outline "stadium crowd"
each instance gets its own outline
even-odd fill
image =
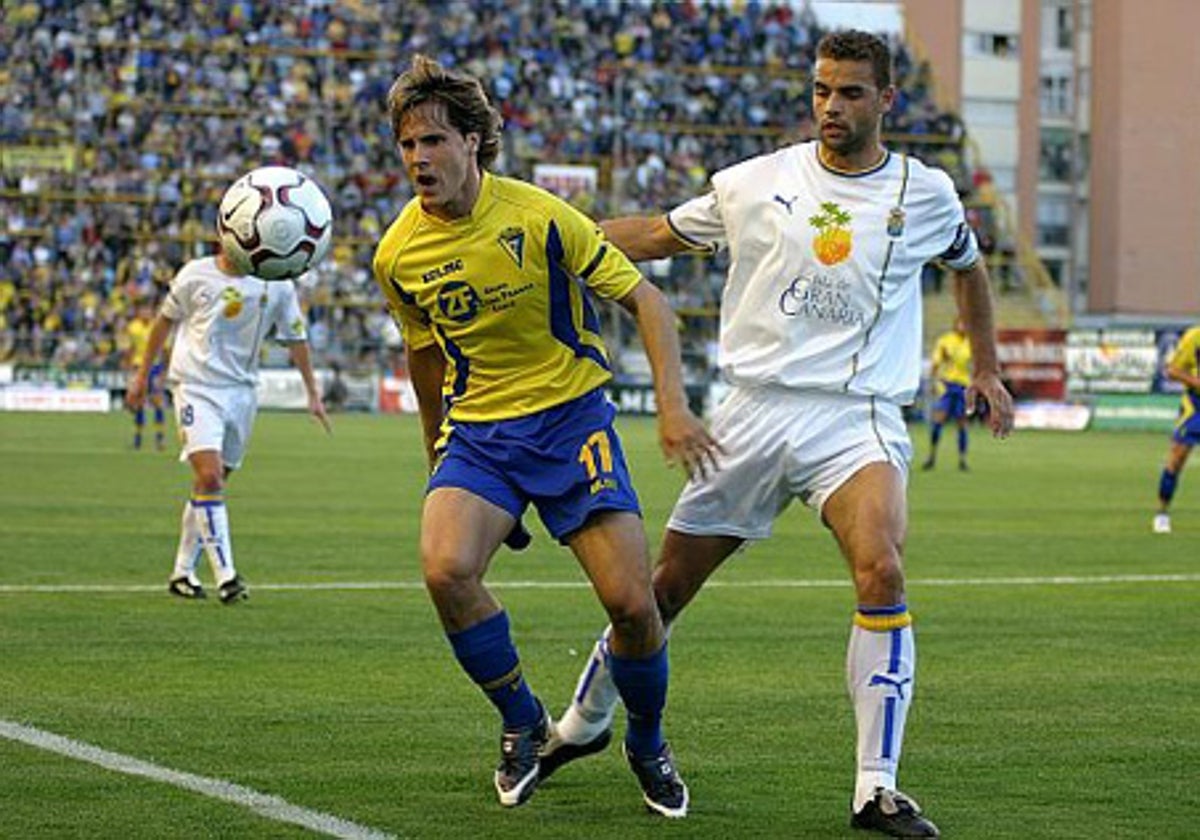
[[[417,49],[483,77],[509,128],[499,170],[529,178],[536,163],[583,163],[597,167],[601,188],[568,197],[594,217],[664,209],[699,191],[711,171],[812,132],[808,85],[812,46],[823,32],[810,8],[783,3],[478,0],[419,5],[398,0],[267,4],[236,0],[178,4],[151,0],[44,0],[7,5],[0,19],[0,147],[7,152],[0,176],[0,360],[71,367],[112,367],[121,363],[123,327],[141,302],[158,300],[179,264],[212,248],[215,207],[225,186],[248,168],[273,163],[295,166],[316,176],[330,194],[337,226],[335,249],[305,291],[316,359],[352,370],[387,365],[397,338],[368,273],[377,237],[411,194],[398,166],[385,113],[386,92],[408,56]],[[896,42],[898,98],[884,126],[891,147],[911,149],[948,170],[966,195],[973,186],[963,164],[961,123],[933,103],[929,69]],[[687,349],[703,361],[724,266],[678,259],[652,271],[691,326]]]

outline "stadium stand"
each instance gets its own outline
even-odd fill
[[[0,198],[0,360],[65,368],[117,368],[124,325],[139,301],[158,298],[178,264],[211,248],[216,200],[229,181],[253,166],[279,162],[309,171],[325,186],[335,207],[336,244],[306,295],[317,362],[357,370],[390,366],[397,341],[368,272],[375,239],[410,195],[391,143],[383,104],[390,82],[417,49],[485,77],[510,129],[500,169],[527,178],[536,163],[590,163],[598,168],[600,190],[570,197],[592,215],[664,209],[696,192],[712,170],[812,132],[808,84],[812,46],[822,33],[811,10],[780,3],[739,4],[464,0],[430,6],[398,0],[264,4],[225,0],[203,3],[43,0],[9,5],[0,23]],[[930,95],[930,68],[896,42],[899,98],[884,126],[890,146],[914,151],[950,171],[964,196],[978,191],[963,161],[964,126],[955,115],[939,112]],[[689,366],[697,379],[709,376],[715,307],[724,266],[690,259],[651,269],[680,311]],[[981,239],[996,242],[988,204],[976,202]]]

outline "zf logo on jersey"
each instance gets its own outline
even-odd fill
[[[519,268],[523,268],[523,253],[525,238],[525,233],[522,228],[511,227],[503,230],[498,237],[498,243]]]
[[[465,323],[474,318],[480,307],[481,302],[478,294],[468,283],[461,281],[450,281],[445,284],[439,292],[437,302],[443,316],[457,323]]]

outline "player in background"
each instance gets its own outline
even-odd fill
[[[195,572],[201,551],[209,558],[222,603],[231,604],[248,597],[248,590],[235,565],[225,495],[227,477],[242,464],[257,411],[256,387],[261,347],[269,335],[288,346],[291,361],[300,372],[307,394],[309,411],[329,433],[331,426],[314,377],[307,341],[306,323],[293,282],[269,281],[238,273],[224,252],[190,261],[178,271],[151,327],[141,365],[127,388],[127,405],[135,411],[142,407],[149,387],[151,368],[172,331],[175,335],[167,376],[182,444],[180,460],[189,462],[193,476],[190,498],[183,507],[180,539],[167,591],[191,600],[207,596]]]
[[[1180,383],[1183,387],[1179,417],[1171,436],[1171,443],[1159,481],[1159,509],[1153,520],[1154,533],[1170,533],[1172,528],[1168,510],[1176,491],[1179,477],[1186,464],[1192,448],[1200,443],[1200,324],[1188,329],[1180,339],[1166,367],[1166,376]]]
[[[971,381],[971,344],[962,318],[957,318],[952,330],[941,335],[936,342],[931,358],[931,374],[938,396],[931,413],[930,434],[930,452],[923,465],[923,470],[931,470],[935,467],[937,450],[944,424],[949,420],[955,420],[958,429],[957,440],[958,462],[960,471],[967,471],[968,431],[969,418],[966,402],[966,391]]]
[[[655,594],[666,623],[673,621],[717,568],[747,542],[768,538],[774,519],[796,498],[813,509],[833,534],[848,564],[856,594],[847,653],[847,682],[857,724],[857,769],[849,822],[856,828],[902,837],[937,837],[937,828],[896,785],[905,719],[913,697],[916,647],[906,597],[902,558],[907,528],[906,482],[912,450],[900,409],[917,394],[921,370],[921,266],[938,258],[953,271],[956,299],[976,356],[966,404],[983,396],[991,407],[988,423],[998,437],[1010,433],[1012,402],[999,377],[988,276],[950,177],[909,156],[890,152],[881,143],[881,121],[894,99],[888,47],[873,35],[850,31],[827,35],[818,45],[812,97],[820,140],[796,144],[714,173],[711,191],[655,218],[627,217],[602,223],[610,240],[637,261],[727,246],[731,259],[721,304],[719,364],[732,392],[716,410],[711,428],[723,451],[720,471],[691,476],[670,518],[654,575]],[[541,763],[545,774],[604,745],[617,698],[611,687],[608,635],[599,641]]]
[[[139,369],[144,361],[154,316],[153,306],[149,302],[138,303],[135,315],[125,327],[126,367],[131,375]],[[165,398],[163,376],[165,366],[156,358],[150,361],[145,400],[153,410],[155,448],[161,451],[165,445],[165,418],[164,414]],[[144,404],[133,411],[134,425],[133,447],[136,451],[141,448],[146,424],[146,408]]]
[[[533,794],[539,778],[539,753],[552,731],[551,719],[525,678],[506,611],[483,581],[491,560],[528,505],[533,504],[550,534],[575,554],[612,622],[610,675],[629,712],[625,749],[648,809],[668,817],[685,817],[689,796],[660,726],[669,682],[666,638],[651,589],[649,555],[638,501],[613,422],[616,410],[604,393],[612,374],[590,294],[616,301],[634,317],[653,370],[661,448],[668,459],[692,471],[711,464],[714,442],[686,404],[674,316],[664,297],[618,250],[605,242],[598,227],[568,204],[540,188],[488,172],[501,149],[500,118],[477,80],[418,54],[388,93],[390,118],[400,157],[416,194],[386,231],[374,257],[374,273],[401,328],[424,431],[430,473],[421,521],[420,553],[425,583],[457,662],[494,705],[502,718],[501,758],[493,780],[502,806],[519,806]]]

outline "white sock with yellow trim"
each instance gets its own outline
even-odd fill
[[[887,607],[860,607],[855,614],[847,652],[847,683],[857,722],[857,774],[853,808],[857,812],[873,795],[875,788],[896,789],[896,779],[906,717],[913,694],[915,671],[915,643],[906,604]]]

